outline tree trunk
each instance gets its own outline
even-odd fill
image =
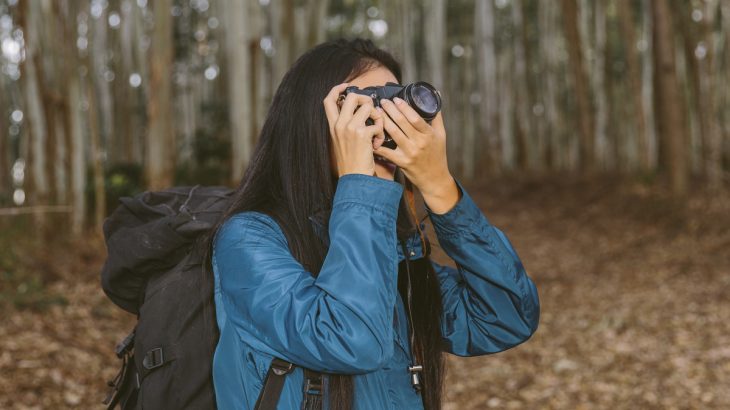
[[[163,189],[172,185],[174,176],[176,147],[172,123],[172,92],[171,71],[173,60],[173,42],[172,17],[170,12],[172,0],[157,0],[154,5],[154,26],[149,53],[150,69],[150,88],[151,92],[148,99],[149,130],[146,141],[147,145],[145,162],[146,178],[148,189],[153,190]]]
[[[463,102],[464,112],[463,119],[464,123],[462,143],[460,145],[462,160],[462,175],[465,180],[473,180],[475,177],[476,155],[475,144],[474,108],[470,98],[472,91],[475,87],[474,74],[474,64],[471,52],[465,54],[463,58],[464,62],[464,84],[462,89],[465,90],[460,98]]]
[[[0,133],[0,198],[10,198],[12,189],[11,178],[11,162],[10,137],[9,133]],[[9,113],[9,98],[0,98],[0,113]],[[8,115],[0,115],[0,129],[7,130],[9,129]],[[0,95],[7,96],[5,76],[0,76]]]
[[[85,196],[86,184],[86,154],[85,156],[86,145],[84,140],[83,123],[81,112],[81,97],[80,86],[78,76],[74,69],[69,78],[69,92],[68,101],[71,129],[71,147],[70,145],[72,171],[71,182],[73,201],[72,219],[71,223],[72,231],[75,235],[79,235],[83,232],[86,212],[86,200]]]
[[[435,87],[444,93],[445,89],[444,73],[446,29],[446,5],[445,0],[430,0],[426,9],[426,14],[424,28],[424,41],[427,43],[425,48],[430,81]]]
[[[632,98],[630,102],[631,107],[630,111],[636,128],[636,145],[639,169],[647,172],[650,168],[649,151],[648,149],[649,137],[646,123],[647,121],[642,98],[641,62],[637,48],[637,38],[634,21],[631,10],[631,5],[628,0],[617,0],[617,8],[622,38],[625,45],[626,54],[625,58],[629,92]]]
[[[475,4],[475,31],[474,36],[476,40],[478,89],[480,95],[478,128],[479,132],[477,141],[482,143],[478,150],[478,152],[488,164],[482,168],[488,173],[496,172],[499,168],[500,162],[498,142],[499,137],[498,122],[498,107],[497,58],[495,48],[495,20],[493,4],[491,0],[477,0]]]
[[[646,47],[642,54],[642,85],[641,89],[642,95],[642,103],[643,109],[646,115],[647,147],[647,157],[649,165],[649,169],[656,169],[658,162],[658,132],[656,128],[656,118],[655,108],[653,100],[654,92],[654,64],[653,51],[654,47],[653,36],[653,21],[651,7],[651,0],[643,0],[641,4],[643,20],[642,31],[641,29],[642,44]]]
[[[307,8],[308,18],[307,48],[310,48],[324,41],[326,36],[326,20],[329,4],[329,0],[308,0]]]
[[[112,100],[112,91],[110,83],[107,78],[111,71],[107,64],[107,55],[112,44],[108,40],[108,8],[103,8],[101,16],[97,18],[91,17],[93,29],[90,39],[91,64],[89,64],[90,80],[90,85],[93,84],[92,89],[95,94],[95,99],[98,103],[100,142],[101,146],[110,147],[108,151],[111,162],[120,162],[121,147],[109,143],[114,143],[119,140],[114,138],[114,108]]]
[[[93,82],[89,82],[87,92],[89,131],[90,152],[91,156],[94,188],[95,209],[94,210],[94,227],[98,235],[103,235],[102,228],[106,212],[106,198],[103,161],[102,155],[100,133],[98,122],[98,112],[93,87]]]
[[[46,204],[48,199],[49,187],[48,175],[45,166],[46,162],[47,124],[43,101],[40,81],[42,77],[39,64],[41,60],[39,53],[40,34],[38,26],[41,22],[38,18],[40,4],[35,2],[22,2],[20,12],[20,24],[24,33],[26,56],[24,63],[22,64],[23,72],[21,79],[24,100],[25,112],[30,130],[32,159],[30,163],[30,174],[33,181],[33,189],[28,192],[28,202],[35,205]]]
[[[414,50],[414,18],[416,11],[412,6],[411,0],[404,0],[396,3],[399,8],[399,13],[400,19],[394,23],[400,26],[402,35],[401,40],[401,48],[403,68],[403,79],[404,83],[415,81],[418,74],[418,70]]]
[[[663,162],[664,168],[669,174],[672,192],[679,197],[686,194],[688,187],[688,173],[686,149],[686,129],[683,102],[679,87],[675,62],[674,33],[668,4],[666,0],[653,0],[652,5],[655,74],[654,101],[656,108],[656,118],[657,128],[663,148],[664,155]]]
[[[566,38],[577,109],[577,122],[579,137],[579,165],[581,170],[585,171],[593,169],[595,162],[594,139],[594,119],[588,85],[588,81],[581,44],[581,39],[578,29],[578,13],[576,0],[562,0],[564,34]]]
[[[274,26],[272,32],[272,37],[274,50],[274,72],[273,80],[275,89],[277,88],[283,77],[290,67],[292,61],[291,57],[294,53],[293,37],[295,28],[294,25],[294,0],[280,0],[270,2],[268,6]],[[228,7],[243,7],[240,5],[234,5],[231,3]],[[234,24],[241,24],[240,20]],[[245,29],[241,28],[239,31]]]
[[[247,80],[250,76],[249,36],[247,19],[248,11],[246,2],[235,0],[227,0],[225,13],[228,17],[226,31],[227,38],[226,43],[228,53],[229,93],[229,119],[231,127],[232,173],[231,177],[233,182],[239,181],[242,177],[247,166],[252,148],[251,129],[250,125],[253,119],[251,108],[251,89]]]
[[[514,120],[516,143],[516,157],[518,169],[527,170],[531,164],[530,145],[528,140],[531,135],[531,106],[528,91],[527,58],[526,54],[524,25],[525,25],[522,2],[519,0],[513,0],[511,9],[512,24],[514,32],[512,45],[514,52],[514,72],[512,85],[512,89],[515,96],[515,122]]]
[[[706,125],[704,139],[704,156],[705,162],[704,166],[710,189],[717,190],[722,187],[722,116],[718,116],[718,96],[716,91],[723,88],[716,87],[719,83],[717,74],[721,72],[721,65],[716,57],[718,53],[721,33],[716,35],[714,28],[716,22],[718,7],[718,0],[707,0],[704,4],[704,19],[701,26],[702,40],[705,56],[698,55],[699,87],[699,93],[705,105],[704,109],[700,111],[701,122]],[[697,50],[701,52],[700,45]]]

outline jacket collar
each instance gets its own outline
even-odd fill
[[[327,247],[329,246],[329,238],[328,225],[332,208],[327,208],[310,214],[308,218],[312,224],[314,231]],[[405,241],[407,251],[410,259],[415,259],[422,258],[424,254],[423,249],[418,232],[414,231]],[[405,257],[401,243],[399,243],[397,247],[398,257],[398,262],[402,261]],[[421,223],[421,230],[425,229],[425,224]]]

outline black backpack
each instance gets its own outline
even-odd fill
[[[233,191],[227,187],[198,185],[171,188],[154,192],[148,191],[135,196],[120,198],[120,204],[104,222],[103,228],[108,254],[101,273],[102,288],[108,297],[124,310],[137,315],[138,321],[133,331],[116,346],[116,354],[122,361],[121,368],[114,380],[108,382],[109,392],[103,402],[109,410],[119,406],[123,409],[216,409],[212,378],[212,359],[219,336],[213,300],[212,281],[205,277],[200,241],[217,222],[230,203]],[[256,405],[256,409],[275,409],[286,377],[295,366],[280,359],[273,359]],[[304,408],[317,408],[321,407],[322,375],[305,369]]]

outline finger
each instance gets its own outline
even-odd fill
[[[432,128],[436,131],[438,135],[444,135],[445,137],[445,128],[443,120],[442,113],[440,112],[439,111],[432,121]]]
[[[372,99],[371,97],[353,93],[349,93],[340,107],[339,116],[335,125],[335,128],[339,130],[344,129],[352,119],[354,110],[360,105],[368,103],[372,104]]]
[[[339,115],[339,109],[336,103],[337,99],[342,92],[346,89],[349,84],[347,83],[343,83],[333,87],[324,99],[323,102],[325,108],[325,112],[328,120],[333,127]]]
[[[353,127],[354,130],[365,124],[366,119],[372,116],[372,111],[374,111],[374,107],[371,98],[369,101],[360,106],[350,120],[348,126]]]
[[[372,150],[374,154],[384,158],[389,161],[402,168],[406,163],[406,156],[399,146],[395,149],[391,149],[386,147],[381,146],[376,149]]]
[[[361,94],[353,93],[349,93],[346,98],[340,109],[340,116],[346,116],[348,122],[355,110],[359,106],[369,102],[372,106],[372,98]]]
[[[403,100],[397,97],[392,100],[396,106],[413,127],[415,129],[424,134],[430,131],[431,126],[410,106]]]
[[[416,134],[420,132],[415,129],[404,115],[396,105],[396,104],[391,101],[386,99],[381,99],[381,105],[385,111],[388,115],[398,126],[408,138],[412,138],[416,136]]]
[[[372,111],[377,112],[378,116],[377,118],[374,118],[374,125],[380,128],[380,130],[373,140],[373,148],[376,149],[382,145],[385,140],[384,130],[383,125],[383,115],[377,109]],[[373,118],[373,116],[370,117]]]
[[[388,132],[391,137],[396,143],[399,146],[405,149],[410,149],[412,142],[403,132],[393,120],[387,115],[383,115],[383,126],[384,130]]]

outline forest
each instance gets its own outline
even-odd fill
[[[392,53],[402,65],[404,82],[428,81],[442,93],[450,172],[467,186],[488,217],[510,237],[540,291],[543,314],[535,339],[510,351],[477,359],[450,358],[445,408],[592,409],[730,408],[730,136],[730,0],[40,0],[0,0],[0,314],[0,407],[21,409],[97,407],[117,367],[113,346],[133,326],[134,318],[114,306],[99,289],[99,271],[106,255],[101,228],[122,197],[179,185],[236,185],[241,180],[280,80],[298,57],[317,43],[341,37],[365,37]]]

